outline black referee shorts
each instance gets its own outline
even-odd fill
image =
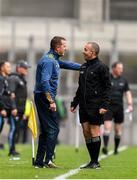
[[[124,113],[123,106],[121,105],[114,105],[116,106],[111,106],[109,111],[106,112],[104,116],[104,121],[108,121],[112,120],[116,123],[123,123],[124,121]]]
[[[93,109],[86,111],[88,110],[83,109],[79,109],[80,124],[81,123],[88,122],[92,125],[100,125],[104,123],[103,120],[103,115],[99,114],[99,109]]]

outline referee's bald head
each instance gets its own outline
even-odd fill
[[[97,56],[99,54],[100,50],[100,49],[99,45],[95,42],[88,42],[88,44],[91,44],[91,48],[96,54]]]

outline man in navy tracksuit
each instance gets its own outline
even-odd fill
[[[52,161],[52,156],[53,156],[57,138],[59,131],[59,123],[57,119],[56,109],[55,98],[57,91],[58,80],[60,69],[61,68],[75,70],[79,70],[80,68],[80,64],[67,61],[61,61],[59,58],[65,54],[66,48],[66,40],[65,38],[56,36],[51,40],[50,45],[50,51],[46,54],[43,55],[43,56],[38,63],[36,73],[36,81],[34,93],[34,97],[38,115],[40,123],[40,131],[37,154],[35,163],[35,167],[38,168],[48,167],[51,168],[57,168],[57,167]],[[45,156],[46,153],[46,158]]]

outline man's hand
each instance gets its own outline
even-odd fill
[[[14,99],[15,99],[16,95],[15,97],[15,93],[11,93],[11,98]]]
[[[24,121],[28,119],[28,118],[24,113],[22,119]]]
[[[77,112],[76,111],[76,108],[72,107],[70,107],[70,111],[73,113]]]
[[[133,106],[132,105],[128,105],[128,112],[132,112],[133,110]]]
[[[13,109],[11,112],[11,114],[15,117],[17,114],[17,109]]]
[[[56,106],[55,101],[54,103],[50,103],[50,105],[49,109],[54,112],[56,111]]]
[[[6,110],[1,110],[0,114],[4,117],[8,116],[7,115],[7,114]]]
[[[100,115],[101,114],[104,114],[108,111],[106,109],[102,108],[100,109],[99,110]]]

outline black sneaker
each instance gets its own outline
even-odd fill
[[[108,152],[107,148],[103,147],[102,149],[102,153],[106,155],[108,155]]]
[[[92,163],[91,160],[89,163],[84,166],[81,166],[80,169],[90,168],[90,167]]]
[[[20,153],[16,151],[13,151],[8,154],[10,156],[20,156]]]
[[[80,169],[100,169],[101,168],[99,162],[94,162],[90,161],[87,165],[80,167]]]
[[[4,150],[4,144],[0,143],[0,149]]]
[[[34,166],[33,164],[34,168],[45,168],[44,165],[44,163],[37,163],[35,160],[34,162]]]
[[[99,162],[95,162],[91,164],[90,168],[93,169],[100,169],[101,168]]]
[[[34,168],[46,168],[42,165],[40,165],[36,164],[35,163]]]
[[[114,155],[117,155],[119,153],[118,150],[114,150]]]

